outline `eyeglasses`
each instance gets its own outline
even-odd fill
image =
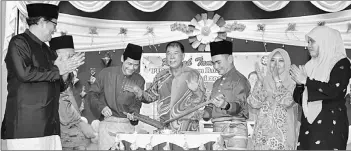
[[[46,20],[54,24],[54,26],[57,26],[57,22],[54,22],[50,20]]]

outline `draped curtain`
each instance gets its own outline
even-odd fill
[[[133,41],[142,45],[149,45],[153,43],[160,43],[172,40],[186,39],[188,35],[178,32],[169,32],[169,26],[174,22],[148,22],[149,25],[154,25],[155,32],[151,34],[142,33],[145,23],[141,22],[114,22],[116,21],[102,20],[101,22],[106,24],[99,26],[108,29],[99,29],[99,35],[89,34],[90,27],[86,26],[91,25],[91,21],[96,21],[96,19],[81,19],[85,21],[80,23],[71,19],[77,16],[69,16],[63,17],[64,13],[59,21],[62,27],[66,27],[71,26],[72,31],[67,31],[76,37],[80,37],[75,40],[83,51],[88,49],[93,50],[97,48],[101,49],[105,46],[114,49],[123,47],[123,44],[110,44],[115,41],[108,38],[118,39],[123,41],[122,43]],[[302,35],[319,21],[331,21],[333,24],[341,26],[336,28],[338,28],[342,31],[346,31],[347,28],[334,22],[337,19],[321,17],[317,15],[315,20],[299,20],[302,18],[291,19],[293,18],[266,20],[241,20],[240,22],[244,23],[247,26],[244,32],[235,32],[235,31],[228,33],[228,36],[233,38],[248,39],[257,41],[272,42],[277,42],[295,45],[302,45],[303,37]],[[60,1],[7,1],[8,5],[7,8],[9,15],[6,15],[6,22],[4,44],[3,50],[6,50],[9,41],[12,35],[15,31],[14,26],[17,13],[17,9],[26,16],[27,15],[26,4],[33,3],[46,3],[58,5]],[[320,9],[329,12],[337,12],[342,10],[349,6],[351,3],[350,1],[311,1],[311,3]],[[111,1],[70,1],[71,4],[78,9],[85,12],[95,12],[100,10],[106,6]],[[128,1],[128,3],[140,11],[149,12],[157,11],[166,5],[169,1]],[[266,11],[276,11],[282,9],[289,4],[289,1],[252,1],[256,6]],[[192,1],[197,5],[207,11],[215,11],[223,7],[226,3],[226,1]],[[286,33],[284,30],[287,26],[287,22],[298,22],[301,21],[308,21],[301,25],[297,25],[298,31]],[[118,34],[121,26],[126,26],[130,27],[128,36],[125,36]],[[265,23],[267,28],[264,33],[257,32],[257,24]],[[346,33],[344,32],[346,46],[350,49],[350,45],[348,41],[350,36],[346,36]],[[119,26],[108,25],[107,23],[118,24]],[[342,22],[347,23],[344,17]],[[82,46],[88,44],[90,45],[84,47]],[[133,39],[133,33],[136,33]],[[95,27],[99,28],[97,24]],[[184,24],[188,24],[186,21]]]
[[[276,11],[281,9],[285,7],[289,2],[290,1],[253,1],[254,4],[260,8],[266,11]]]
[[[202,8],[207,11],[214,11],[219,9],[227,2],[225,1],[194,1],[195,5],[196,4]]]
[[[320,9],[325,11],[328,12],[337,12],[342,10],[349,6],[351,3],[351,1],[311,1],[312,4]]]
[[[351,4],[351,1],[311,1],[312,4],[322,10],[329,12],[335,12],[343,10]],[[69,1],[73,6],[82,11],[87,12],[95,12],[100,10],[106,6],[110,1]],[[146,12],[153,12],[158,10],[164,6],[169,1],[128,1],[128,3],[137,9]],[[288,5],[289,1],[252,1],[256,6],[266,11],[276,11],[281,9]],[[192,1],[197,5],[205,10],[210,11],[214,11],[219,9],[225,5],[226,1]],[[58,5],[60,1],[17,1],[17,7],[22,13],[26,14],[26,10],[25,5],[29,3],[38,3],[36,2],[44,3],[48,3]]]
[[[87,12],[95,12],[100,10],[105,7],[109,2],[110,4],[110,1],[69,1],[73,6],[82,11]]]
[[[128,3],[137,9],[145,12],[153,12],[158,10],[164,6],[168,1],[128,1]]]
[[[143,46],[151,46],[172,41],[187,39],[188,35],[180,31],[171,31],[171,25],[175,23],[188,25],[191,23],[185,21],[181,22],[171,21],[123,21],[111,20],[95,19],[69,15],[67,14],[60,14],[58,21],[57,32],[55,36],[59,36],[60,32],[66,32],[69,34],[74,36],[74,42],[77,50],[86,51],[99,51],[113,49],[123,49],[127,43],[134,43]],[[246,26],[245,31],[231,31],[227,33],[227,37],[232,38],[273,43],[279,43],[289,45],[302,46],[306,46],[305,35],[321,21],[325,21],[327,26],[338,30],[341,32],[344,42],[346,48],[351,49],[351,33],[347,31],[351,18],[351,10],[346,10],[341,12],[326,14],[308,16],[272,19],[238,20],[226,20],[226,24],[230,25],[236,23],[242,24]],[[91,27],[86,26],[93,23],[97,29],[95,34],[91,33]],[[265,31],[259,31],[257,25],[259,24],[265,24]],[[295,30],[286,31],[290,24],[295,24]],[[127,32],[124,34],[121,33],[121,28],[126,28]],[[152,28],[151,32],[148,28]]]

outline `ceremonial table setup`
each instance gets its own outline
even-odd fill
[[[238,137],[238,139],[247,139],[247,136],[237,136],[232,132],[235,132],[235,129],[229,129],[225,133],[221,132],[202,132],[180,131],[176,131],[168,129],[168,124],[173,121],[180,118],[189,113],[199,108],[195,106],[195,108],[175,118],[173,118],[162,123],[162,122],[156,120],[146,116],[136,113],[133,114],[134,118],[149,125],[153,126],[158,129],[154,131],[153,134],[139,134],[135,132],[131,134],[108,132],[110,136],[115,138],[115,143],[110,150],[187,150],[191,149],[206,150],[221,150],[232,149],[226,147],[226,143],[225,138],[229,138]],[[245,149],[244,147],[239,149]]]
[[[118,133],[109,132],[109,136],[115,137],[115,143],[111,150],[135,150],[139,149],[144,150],[186,150],[190,149],[209,150],[223,150],[224,148],[223,144],[224,144],[222,135],[218,132],[196,132],[174,131],[167,128],[169,123],[184,116],[189,113],[195,110],[197,107],[191,110],[191,111],[177,117],[164,122],[163,123],[154,119],[152,119],[147,116],[135,113],[134,114],[134,118],[138,119],[138,120],[155,127],[158,129],[154,131],[153,134],[139,134],[136,132],[132,134]]]
[[[113,151],[114,149],[121,150],[178,150],[187,150],[191,149],[208,150],[224,150],[223,141],[221,134],[216,132],[207,133],[193,132],[181,132],[177,134],[175,133],[169,133],[168,134],[169,130],[165,130],[160,134],[115,134],[115,148],[112,148]]]
[[[169,129],[169,124],[213,102],[214,98],[205,102],[201,103],[190,109],[168,120],[161,122],[144,115],[137,113],[132,113],[133,117],[138,120],[144,123],[152,126],[158,129],[151,134],[138,134],[136,131],[132,134],[109,132],[110,137],[115,137],[115,142],[110,150],[135,150],[139,149],[146,150],[186,150],[190,149],[209,150],[217,150],[236,149],[245,150],[246,148],[248,136],[247,131],[239,133],[240,125],[246,127],[246,121],[240,122],[233,122],[229,120],[236,118],[228,118],[226,122],[221,122],[216,124],[216,127],[212,128],[216,131],[212,132],[196,131],[177,131]],[[129,113],[124,112],[127,116]],[[229,143],[227,139],[231,139]]]

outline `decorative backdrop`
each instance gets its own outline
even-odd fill
[[[170,30],[170,26],[176,22],[138,22],[94,19],[68,15],[66,14],[60,14],[58,32],[55,34],[58,35],[62,32],[66,32],[74,36],[74,40],[79,50],[84,51],[96,51],[112,49],[119,49],[124,47],[124,44],[129,42],[145,46],[158,44],[175,40],[187,39],[188,35],[184,33]],[[227,34],[227,37],[250,40],[286,44],[300,46],[305,46],[304,34],[321,22],[325,22],[327,26],[334,28],[342,32],[343,38],[347,49],[351,49],[351,38],[350,34],[351,24],[351,10],[340,12],[351,4],[351,1],[311,1],[311,3],[320,9],[329,12],[339,12],[330,14],[289,18],[275,19],[251,20],[242,20],[238,21],[232,20],[227,20],[225,25],[231,29]],[[48,3],[58,5],[60,1],[11,1],[7,2],[7,14],[5,31],[4,51],[3,56],[5,55],[8,43],[11,37],[16,32],[15,25],[17,14],[17,8],[25,17],[27,13],[25,5],[31,3]],[[69,1],[74,7],[85,12],[95,12],[100,10],[106,6],[111,1]],[[168,1],[127,1],[135,8],[145,12],[154,12],[166,5]],[[288,5],[290,1],[253,1],[254,4],[265,11],[276,11],[281,9]],[[214,11],[219,9],[225,5],[226,1],[194,1],[195,4],[208,11]],[[247,26],[243,31],[234,30],[230,27],[238,23]],[[191,21],[187,22],[177,22],[182,24],[189,25]]]
[[[123,43],[134,43],[142,46],[146,46],[158,44],[176,40],[188,39],[190,37],[196,35],[196,31],[189,34],[183,30],[174,30],[174,24],[182,25],[186,28],[192,25],[201,30],[202,28],[198,22],[202,20],[207,20],[202,13],[199,19],[194,15],[194,19],[188,22],[164,21],[125,21],[111,20],[95,19],[75,16],[64,14],[59,15],[56,37],[62,31],[66,32],[74,37],[74,41],[77,49],[83,51],[97,51],[109,49],[124,49]],[[299,46],[306,46],[305,34],[315,27],[322,21],[325,25],[340,31],[347,49],[351,49],[351,33],[350,29],[351,19],[351,10],[341,11],[341,12],[326,14],[309,16],[285,18],[274,19],[240,20],[224,20],[225,24],[219,29],[226,32],[226,37],[240,39],[276,43]],[[122,29],[127,29],[123,32],[121,32]]]
[[[220,76],[213,67],[211,61],[211,57],[209,53],[185,53],[185,58],[183,64],[199,71],[204,81],[205,86],[206,90],[206,95],[208,99],[212,90],[212,86],[216,79],[220,77]],[[270,52],[252,52],[250,53],[233,53],[234,61],[235,68],[248,78],[252,87],[253,87],[256,79],[254,76],[249,76],[254,70],[254,65],[257,61],[265,71],[266,69],[266,57]],[[165,53],[144,53],[141,60],[140,69],[140,73],[144,78],[146,83],[144,88],[148,88],[156,74],[163,70],[168,68],[165,58]],[[157,110],[156,112],[157,106],[155,102],[150,104],[143,104],[140,112],[144,115],[151,117],[154,119],[158,119]],[[138,128],[142,128],[150,132],[154,131],[154,128],[141,122],[138,126]]]
[[[351,3],[350,1],[311,1],[311,3],[320,9],[329,12],[335,12],[340,11],[348,7]],[[70,1],[70,3],[78,9],[85,12],[94,12],[98,11],[107,5],[111,1]],[[127,2],[137,9],[146,12],[153,12],[158,10],[164,6],[168,1],[129,1]],[[281,9],[288,5],[289,1],[252,1],[255,5],[264,10],[269,11],[276,11]],[[192,1],[202,8],[208,11],[214,11],[219,9],[225,5],[226,1]],[[17,7],[23,12],[25,13],[26,9],[25,5],[29,3],[37,3],[35,2],[48,3],[58,5],[60,1],[18,1]]]

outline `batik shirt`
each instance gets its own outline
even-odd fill
[[[187,67],[182,67],[182,70],[180,74],[176,76],[173,76],[170,69],[166,69],[157,74],[149,88],[145,91],[142,98],[142,102],[149,103],[157,101],[157,112],[161,122],[163,122],[167,120],[175,117],[194,107],[198,104],[204,102],[204,96],[205,90],[203,80],[201,76],[197,70]],[[197,131],[199,126],[198,124],[199,112],[194,112],[186,116],[170,123],[170,128],[176,130],[193,131]],[[194,92],[189,89],[187,85],[186,80],[191,81],[189,80],[193,78],[197,79],[198,87],[198,91]],[[194,118],[196,120],[190,120]]]

